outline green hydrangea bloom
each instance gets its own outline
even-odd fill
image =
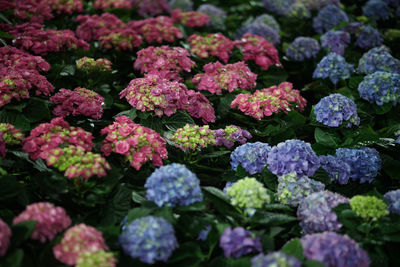
[[[358,195],[350,199],[350,204],[351,208],[357,215],[357,216],[361,217],[366,221],[375,221],[380,218],[388,214],[389,214],[387,204],[382,200],[376,197],[372,196],[364,196]]]
[[[77,263],[76,267],[95,267],[93,266],[100,267],[115,267],[116,265],[116,260],[112,252],[107,252],[103,250],[98,250],[100,251],[93,252],[87,251],[80,253],[77,259]]]

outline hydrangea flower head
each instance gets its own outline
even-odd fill
[[[326,186],[322,183],[309,178],[306,176],[298,177],[295,172],[290,173],[279,177],[278,180],[279,181],[276,196],[277,201],[281,203],[289,205],[294,207],[298,206],[301,201],[306,197],[312,193],[324,190]]]
[[[121,29],[117,28],[112,30],[107,34],[102,36],[99,38],[100,44],[100,49],[115,49],[116,51],[125,50],[132,50],[137,47],[139,47],[142,43],[142,37],[133,30],[128,28]]]
[[[323,8],[323,9],[319,11],[318,15],[313,19],[313,27],[316,32],[321,34],[333,28],[338,25],[342,22],[348,22],[349,20],[345,12],[335,5],[328,5]]]
[[[307,6],[308,9],[313,10],[320,10],[327,6],[327,5],[331,5],[340,6],[340,0],[300,0],[300,2]]]
[[[338,127],[345,123],[347,128],[349,128],[354,125],[358,126],[360,122],[360,118],[358,117],[356,104],[350,99],[340,94],[332,94],[321,99],[317,104],[314,109],[314,113],[317,121],[327,126],[332,127]]]
[[[11,232],[11,230],[9,226],[0,218],[0,256],[4,256],[5,255],[10,244]]]
[[[222,9],[218,7],[211,4],[203,4],[198,7],[197,11],[206,14],[209,18],[209,22],[206,26],[212,26],[221,29],[225,29],[225,25],[224,22],[227,16],[227,13]]]
[[[362,7],[363,15],[371,19],[376,20],[385,20],[389,19],[390,15],[390,12],[389,7],[386,2],[379,0],[370,0]]]
[[[24,69],[35,70],[38,72],[46,72],[50,70],[50,64],[44,59],[40,56],[35,56],[28,53],[24,51],[11,46],[5,46],[0,48],[0,65],[6,67],[15,67],[19,69]]]
[[[321,38],[321,46],[324,48],[328,49],[328,51],[338,54],[342,56],[344,55],[345,48],[350,44],[350,34],[344,31],[337,31],[329,30],[329,31],[322,35]]]
[[[183,11],[189,11],[193,10],[193,4],[192,0],[170,0],[169,3],[168,3],[171,10],[178,9],[182,10]]]
[[[138,8],[137,9],[138,14],[143,17],[149,16],[153,16],[161,14],[164,12],[168,12],[170,9],[169,5],[167,0],[133,0],[132,2],[134,7]]]
[[[311,17],[311,13],[310,11],[305,4],[300,1],[296,1],[290,8],[286,15],[286,17],[293,19],[300,19],[309,18]]]
[[[391,213],[395,213],[400,214],[400,189],[396,189],[398,190],[392,190],[385,193],[384,197],[387,201],[389,204],[388,208]]]
[[[246,177],[234,183],[226,189],[227,195],[230,197],[232,206],[237,206],[244,209],[247,214],[251,216],[255,213],[256,209],[262,208],[264,204],[270,203],[270,197],[267,192],[263,184],[259,182],[254,178]]]
[[[113,69],[111,68],[112,62],[105,58],[100,58],[96,60],[94,58],[86,57],[86,56],[81,58],[76,61],[76,65],[77,69],[82,70],[88,72],[95,72],[110,71]]]
[[[351,170],[351,168],[349,164],[343,160],[331,155],[326,155],[328,156],[321,156],[319,157],[321,169],[322,167],[328,174],[331,181],[331,182],[338,183],[342,185],[343,185],[347,184],[350,178]]]
[[[375,221],[384,216],[388,215],[389,213],[387,205],[384,201],[374,196],[364,196],[358,195],[351,198],[349,202],[351,208],[357,215],[363,219],[368,222]]]
[[[296,61],[303,61],[308,59],[315,58],[318,54],[320,50],[320,47],[318,41],[312,38],[308,37],[297,37],[290,45],[287,49],[286,52],[286,56],[290,59]]]
[[[153,264],[157,261],[162,261],[166,262],[173,252],[178,246],[173,227],[169,222],[162,218],[147,216],[148,217],[143,217],[130,222],[122,232],[119,238],[119,242],[121,245],[124,252],[133,258],[137,258],[141,261],[148,264]]]
[[[232,125],[228,126],[227,126],[223,129],[219,129],[214,131],[214,132],[216,139],[216,146],[220,146],[224,145],[225,147],[230,148],[234,145],[235,142],[239,142],[242,145],[246,143],[248,139],[252,138],[252,135],[246,130],[241,129],[239,126]]]
[[[336,231],[340,229],[342,225],[338,220],[336,213],[332,209],[340,204],[348,203],[348,199],[336,193],[328,191],[320,191],[311,194],[305,198],[301,201],[297,210],[297,216],[300,221],[299,225],[304,233],[308,234],[317,232],[330,231]]]
[[[274,30],[275,32],[279,34],[280,32],[280,28],[279,24],[275,19],[274,17],[268,14],[263,14],[256,17],[253,22],[255,23],[259,23],[264,24],[268,26]]]
[[[0,133],[3,133],[2,138],[7,145],[17,145],[21,143],[24,139],[25,137],[23,133],[13,125],[8,123],[0,123]]]
[[[183,12],[179,9],[176,9],[172,11],[171,15],[174,22],[174,23],[178,23],[189,27],[200,27],[204,26],[209,23],[209,16],[198,11],[189,11]]]
[[[272,148],[266,143],[256,142],[254,143],[247,143],[242,145],[238,147],[232,152],[230,156],[231,160],[231,165],[232,169],[236,171],[239,164],[250,174],[252,175],[257,173],[261,173],[263,169],[267,164],[267,159],[268,153]]]
[[[391,103],[396,106],[400,101],[400,74],[378,71],[364,77],[364,80],[359,84],[358,89],[361,98],[371,103],[375,103],[380,106],[386,103]]]
[[[324,79],[328,78],[333,82],[331,83],[337,84],[340,80],[349,79],[350,75],[353,70],[353,66],[347,63],[345,59],[342,56],[335,53],[330,53],[322,59],[318,64],[313,74],[313,78],[320,78]]]
[[[400,74],[400,61],[392,56],[388,48],[384,46],[379,46],[381,47],[376,47],[371,49],[367,52],[360,58],[358,68],[358,72],[365,74],[371,74],[375,72],[380,71]]]
[[[188,169],[183,164],[172,163],[172,164],[160,167],[154,171],[146,181],[145,185],[146,191],[146,198],[151,201],[155,202],[160,207],[164,205],[169,206],[187,206],[197,202],[201,202],[203,199],[199,181],[196,175]]]
[[[263,4],[266,10],[279,15],[285,15],[293,4],[295,3],[295,0],[263,0]]]
[[[357,38],[355,44],[359,47],[363,49],[368,49],[379,46],[381,45],[383,40],[378,30],[368,25],[364,25],[360,24],[356,29],[355,34]]]
[[[201,127],[197,125],[191,125],[187,124],[182,128],[177,129],[176,131],[170,139],[170,140],[174,142],[176,147],[178,147],[183,150],[189,150],[187,149],[195,150],[201,147],[203,148],[209,145],[215,145],[216,142],[216,138],[213,130],[209,129],[209,126],[207,125]]]
[[[300,241],[303,247],[304,254],[307,259],[321,261],[325,266],[334,267],[332,266],[341,267],[354,266],[365,267],[370,265],[370,261],[367,253],[358,246],[357,242],[346,235],[338,234],[334,232],[325,232],[321,233],[317,233],[303,236]]]
[[[275,175],[280,176],[294,172],[299,176],[306,176],[310,177],[314,175],[315,171],[319,168],[319,158],[312,149],[310,144],[301,140],[293,139],[280,143],[272,148],[268,154],[267,162],[269,170]]]
[[[209,34],[204,37],[196,34],[190,36],[187,40],[190,44],[191,48],[190,52],[196,55],[201,58],[208,58],[212,55],[220,59],[225,63],[227,63],[229,59],[229,56],[232,52],[233,46],[234,48],[234,43],[229,39],[220,33],[212,33],[214,34]]]
[[[95,266],[108,267],[115,267],[117,262],[117,260],[114,256],[112,252],[107,252],[103,250],[99,250],[95,252],[87,251],[86,251],[78,255],[76,267],[91,267]]]
[[[71,224],[71,220],[62,207],[57,207],[52,204],[48,202],[38,202],[26,206],[26,209],[13,219],[13,225],[29,220],[36,221],[36,225],[31,235],[32,239],[38,240],[43,243],[53,240],[56,235],[66,229]]]
[[[68,229],[64,234],[62,239],[60,243],[53,247],[53,254],[55,258],[64,264],[69,265],[76,265],[78,257],[81,253],[90,252],[96,252],[102,250],[107,250],[108,248],[103,238],[102,233],[95,228],[84,224],[78,224]]]
[[[127,0],[95,0],[93,3],[93,7],[97,9],[101,9],[104,10],[112,8],[129,9],[133,8],[132,7],[132,5],[131,1]]]
[[[276,252],[271,252],[265,255],[263,254],[262,253],[256,256],[251,259],[251,267],[264,267],[268,266],[285,267],[301,267],[301,263],[298,259],[293,256],[278,251]]]
[[[205,241],[207,239],[208,235],[212,228],[211,225],[207,225],[205,228],[200,231],[198,236],[197,240]]]
[[[395,135],[396,139],[395,142],[396,144],[400,144],[400,130],[397,130],[394,135]]]
[[[108,35],[112,31],[116,29],[121,29],[126,27],[126,24],[116,16],[110,13],[106,12],[100,15],[78,15],[74,21],[80,24],[76,29],[76,35],[80,38],[86,41],[96,40],[100,40],[100,37]]]
[[[262,37],[266,40],[274,44],[279,44],[280,40],[279,33],[269,26],[263,23],[257,22],[253,22],[240,28],[236,33],[236,39],[241,39],[244,34],[249,33],[255,35],[261,36]]]
[[[222,235],[221,234],[219,245],[223,250],[226,258],[232,257],[234,258],[238,258],[244,255],[254,252],[262,252],[262,245],[259,238],[254,236],[251,232],[247,230],[242,227],[236,227],[232,229],[231,227],[227,227]]]

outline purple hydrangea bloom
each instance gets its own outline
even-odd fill
[[[280,32],[280,27],[278,23],[273,16],[272,16],[268,14],[263,14],[256,17],[253,22],[258,23],[264,24],[268,26],[274,30],[275,30],[275,32],[279,34]]]
[[[183,164],[173,163],[172,164],[160,167],[153,172],[147,180],[145,184],[146,192],[146,198],[151,201],[155,202],[160,207],[165,204],[168,206],[186,206],[197,202],[201,202],[203,199],[199,181],[196,175],[188,169]]]
[[[274,175],[280,176],[294,172],[299,176],[306,176],[310,177],[314,175],[315,171],[319,168],[319,161],[318,157],[312,149],[310,144],[305,142],[301,140],[292,139],[280,143],[272,148],[268,154],[267,160],[268,168]]]
[[[290,45],[287,49],[286,52],[286,56],[290,59],[296,61],[302,61],[316,57],[320,50],[320,47],[318,41],[312,38],[308,37],[297,37]]]
[[[351,266],[358,267],[368,267],[370,263],[369,257],[365,251],[359,247],[355,241],[346,235],[338,234],[334,232],[326,232],[309,235],[306,235],[301,238],[304,254],[307,259],[320,261],[325,264],[326,267],[347,267]]]
[[[365,74],[371,74],[377,71],[381,71],[395,73],[400,74],[400,60],[393,57],[390,53],[389,49],[385,46],[376,47],[371,49],[367,52],[360,58],[358,68],[358,72]]]
[[[395,133],[396,140],[395,141],[396,144],[400,144],[400,130],[397,130]]]
[[[262,246],[259,237],[254,237],[252,233],[242,227],[236,227],[232,230],[231,227],[225,228],[225,230],[220,239],[220,247],[224,250],[224,254],[226,258],[232,257],[237,258],[250,253],[255,252],[262,252]]]
[[[330,30],[321,36],[321,45],[322,47],[327,49],[331,52],[338,54],[342,56],[344,55],[345,48],[347,47],[350,42],[350,34],[344,31],[336,31]]]
[[[332,82],[332,83],[336,84],[342,79],[346,79],[350,78],[350,75],[353,70],[353,66],[347,63],[345,59],[341,56],[335,53],[330,53],[323,58],[318,64],[313,74],[313,78],[322,78],[324,79],[329,78]]]
[[[399,102],[400,98],[400,74],[385,72],[378,71],[364,77],[364,80],[359,84],[358,89],[361,98],[371,103],[375,103],[380,106],[386,103],[391,103],[395,105]]]
[[[331,181],[331,182],[338,183],[342,185],[343,185],[347,184],[350,178],[351,168],[349,164],[342,160],[338,158],[331,155],[326,155],[328,156],[319,156],[321,168],[323,168],[328,174]]]
[[[205,241],[207,239],[208,235],[211,230],[212,226],[211,228],[211,225],[207,225],[204,229],[200,231],[198,236],[197,240],[200,240]]]
[[[340,94],[332,94],[321,99],[316,105],[314,109],[314,113],[316,117],[316,120],[324,125],[331,127],[338,127],[345,123],[347,128],[353,127],[351,126],[354,125],[358,126],[360,122],[357,112],[357,107],[354,101]]]
[[[363,15],[374,20],[385,20],[389,19],[389,14],[390,16],[389,10],[389,6],[384,1],[378,0],[370,0],[363,6],[362,11],[363,9]]]
[[[341,195],[330,191],[320,191],[311,194],[302,200],[299,205],[297,212],[297,216],[300,222],[299,224],[305,234],[327,231],[336,231],[340,229],[342,225],[338,220],[336,213],[332,209],[340,204],[348,203],[350,201]]]
[[[224,185],[223,191],[226,195],[227,192],[227,189],[233,185],[233,182],[228,182],[230,181],[226,182],[225,187]]]
[[[318,33],[323,33],[333,28],[338,25],[342,22],[348,22],[349,20],[345,12],[335,5],[329,5],[325,7],[324,7],[313,20],[313,26],[314,30]]]
[[[395,213],[400,214],[400,189],[396,189],[398,190],[394,190],[387,192],[384,196],[384,198],[388,201],[389,205],[388,208],[391,213]]]
[[[242,145],[238,147],[232,152],[230,156],[232,169],[236,171],[239,164],[250,174],[261,173],[263,169],[267,164],[267,157],[268,153],[272,148],[266,143],[256,142],[254,143],[249,143]]]
[[[355,43],[357,46],[363,49],[369,49],[381,45],[383,40],[378,30],[368,25],[369,26],[362,25],[359,29],[359,30],[356,34],[357,39]]]
[[[376,149],[372,148],[365,147],[360,149],[340,148],[336,149],[336,157],[350,165],[351,172],[350,173],[350,178],[354,181],[359,181],[359,183],[363,183],[367,182],[371,183],[377,175],[381,167],[382,162],[379,153]]]
[[[285,15],[293,4],[294,4],[296,0],[263,0],[263,2],[265,9],[273,13],[280,15]]]
[[[201,4],[197,10],[197,11],[205,14],[209,16],[209,22],[206,26],[213,26],[222,29],[226,28],[224,22],[227,16],[227,13],[222,9],[210,4]]]
[[[313,10],[320,10],[329,5],[334,5],[339,7],[340,5],[340,0],[300,0],[300,2],[304,3],[304,4],[308,9]]]
[[[278,251],[279,252],[271,252],[266,255],[262,254],[262,253],[252,258],[251,263],[251,267],[273,267],[271,266],[280,267],[301,267],[301,262],[296,258],[295,257]]]
[[[262,23],[253,22],[240,28],[235,35],[236,39],[241,39],[242,36],[247,33],[258,35],[264,38],[268,41],[274,44],[276,44],[280,43],[280,38],[278,33],[272,28]]]
[[[133,258],[137,258],[141,261],[149,264],[153,264],[157,261],[162,261],[166,262],[178,245],[172,225],[167,221],[165,219],[151,216],[146,216],[132,221],[122,232],[119,238],[119,242],[121,245],[124,252]]]
[[[182,11],[192,11],[193,9],[193,2],[190,0],[170,0],[169,2],[169,6],[171,10],[178,9],[179,9]]]
[[[218,129],[214,131],[214,133],[216,140],[216,145],[219,146],[224,146],[228,148],[231,148],[234,144],[234,142],[237,142],[241,144],[244,144],[248,141],[246,140],[252,138],[252,135],[246,130],[241,129],[239,126],[231,125],[223,129]]]

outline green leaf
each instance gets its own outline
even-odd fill
[[[381,106],[373,104],[372,103],[373,109],[374,109],[376,114],[381,115],[388,113],[392,108],[394,106],[390,103],[386,103]]]
[[[198,160],[199,159],[210,158],[217,158],[231,153],[231,151],[215,151],[213,152],[199,156]]]
[[[11,151],[11,153],[18,157],[27,161],[31,163],[35,169],[36,169],[41,172],[51,172],[51,169],[48,168],[45,163],[42,159],[37,159],[36,161],[32,161],[29,157],[29,154],[24,152],[16,151]]]
[[[101,222],[102,225],[107,225],[114,224],[120,221],[125,217],[127,213],[130,208],[130,202],[132,193],[131,190],[126,187],[122,185],[118,186],[118,190],[114,196],[110,202],[109,200],[104,210],[104,216]]]
[[[303,261],[304,259],[303,248],[299,238],[295,238],[293,239],[287,243],[281,248],[281,252],[291,255],[297,258],[298,260]]]
[[[162,133],[163,128],[163,124],[160,118],[159,118],[155,116],[149,116],[145,119],[141,118],[140,123],[140,124],[144,126],[152,129],[159,133]],[[143,114],[143,113],[144,112],[140,113]]]
[[[228,203],[230,203],[229,197],[222,191],[219,189],[214,187],[208,186],[204,186],[206,187],[202,187],[203,190],[211,194],[224,201]]]
[[[21,189],[21,187],[19,183],[16,178],[17,177],[11,176],[0,176],[0,200],[3,201],[12,198],[16,196],[20,193]]]
[[[197,211],[201,211],[205,209],[206,207],[206,205],[202,202],[199,202],[192,204],[188,206],[184,206],[178,207],[177,206],[176,211],[182,212]]]
[[[217,107],[217,113],[222,117],[228,114],[231,110],[231,102],[235,99],[235,95],[233,94],[227,94],[227,95],[220,98],[219,99],[220,101]]]
[[[181,111],[178,111],[178,112],[174,114],[169,117],[164,116],[162,120],[162,122],[166,127],[169,130],[175,132],[178,128],[182,128],[183,127],[187,124],[191,125],[194,124],[194,120],[192,119],[190,115],[185,112]]]
[[[400,178],[400,161],[396,160],[389,156],[385,154],[383,154],[381,155],[382,161],[382,168],[385,173],[391,178],[397,180],[399,180]]]
[[[24,114],[26,114],[27,119],[31,122],[36,122],[47,119],[50,119],[50,112],[46,104],[43,100],[36,98],[31,98],[27,106],[24,110]]]
[[[22,266],[23,259],[24,257],[24,253],[23,249],[16,249],[7,255],[3,262],[0,262],[0,265],[6,267],[18,267]]]
[[[4,122],[12,124],[17,128],[21,130],[22,131],[26,131],[30,130],[30,125],[29,121],[25,116],[14,111],[13,111],[4,110],[0,111],[0,122]]]
[[[318,144],[329,147],[336,148],[338,147],[338,138],[334,137],[333,134],[326,132],[325,132],[319,128],[316,128],[314,134],[315,139]]]
[[[145,201],[147,200],[142,196],[136,192],[134,191],[132,191],[132,201],[134,201],[136,203],[141,204]]]
[[[75,73],[75,65],[67,65],[65,66],[64,66],[59,75],[62,76],[73,76]]]
[[[321,262],[314,260],[308,260],[304,262],[303,265],[305,267],[325,267],[325,264]]]
[[[134,108],[132,108],[132,109],[124,111],[121,112],[115,115],[114,118],[120,116],[126,116],[133,121],[137,116],[137,110]]]
[[[136,219],[150,215],[155,209],[156,208],[144,207],[138,207],[140,208],[135,208],[130,210],[127,215],[128,219],[127,220],[128,223]]]
[[[177,250],[175,250],[172,256],[169,260],[168,262],[171,263],[179,263],[179,266],[196,266],[203,260],[204,256],[200,247],[198,244],[192,242],[188,242],[188,243],[181,244]]]
[[[27,220],[29,221],[24,221],[15,225],[12,226],[12,233],[11,242],[14,246],[18,247],[31,236],[31,234],[34,229],[37,222],[35,221]]]
[[[257,211],[255,215],[251,217],[250,222],[258,225],[269,226],[276,226],[292,222],[297,220],[297,218],[296,217],[284,214],[275,213],[269,212]]]

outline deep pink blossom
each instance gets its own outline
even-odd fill
[[[35,70],[39,72],[42,71],[46,72],[50,70],[50,64],[40,56],[34,56],[24,51],[11,46],[5,47],[0,47],[0,66],[13,67],[17,67],[20,69],[24,69]]]
[[[111,8],[132,9],[132,4],[130,0],[95,0],[93,4],[93,5],[96,9],[100,9],[105,10]]]
[[[192,90],[187,90],[186,94],[187,96],[187,100],[186,102],[181,109],[186,111],[193,117],[202,119],[203,123],[207,123],[214,122],[216,117],[215,118],[215,113],[214,109],[211,104],[211,103],[204,95],[199,92],[196,92]]]
[[[4,256],[5,255],[10,244],[11,232],[11,230],[9,226],[0,218],[0,256]]]
[[[126,27],[125,23],[113,14],[109,13],[104,13],[100,15],[78,15],[74,22],[80,23],[76,30],[76,33],[78,37],[86,41],[99,40],[101,36],[106,36],[111,32],[116,29],[121,29]]]
[[[168,0],[133,0],[133,5],[137,8],[138,12],[139,15],[143,17],[149,16],[153,16],[161,14],[164,12],[169,11],[169,5],[167,1]]]
[[[113,48],[118,51],[121,50],[131,50],[136,47],[140,46],[142,43],[142,37],[137,34],[134,30],[128,28],[124,28],[122,29],[115,29],[111,30],[108,34],[104,35],[99,38],[100,42],[100,48],[105,49],[111,49]]]
[[[189,27],[200,27],[206,25],[209,21],[209,17],[205,14],[197,11],[193,11],[183,12],[179,9],[174,9],[171,13],[172,18],[174,23],[177,23],[182,24]]]
[[[229,53],[230,55],[234,46],[234,42],[233,42],[220,33],[215,33],[213,34],[209,34],[205,37],[195,34],[190,36],[187,40],[190,44],[191,48],[190,52],[196,55],[201,58],[209,58],[210,55],[216,56],[225,63],[227,63],[229,59]]]
[[[57,14],[65,13],[70,15],[76,12],[82,12],[83,10],[83,0],[41,0],[48,3]]]
[[[20,19],[25,20],[29,19],[32,23],[34,22],[41,23],[46,20],[53,18],[52,9],[47,0],[2,0],[0,3],[0,10],[12,10],[14,16]]]

